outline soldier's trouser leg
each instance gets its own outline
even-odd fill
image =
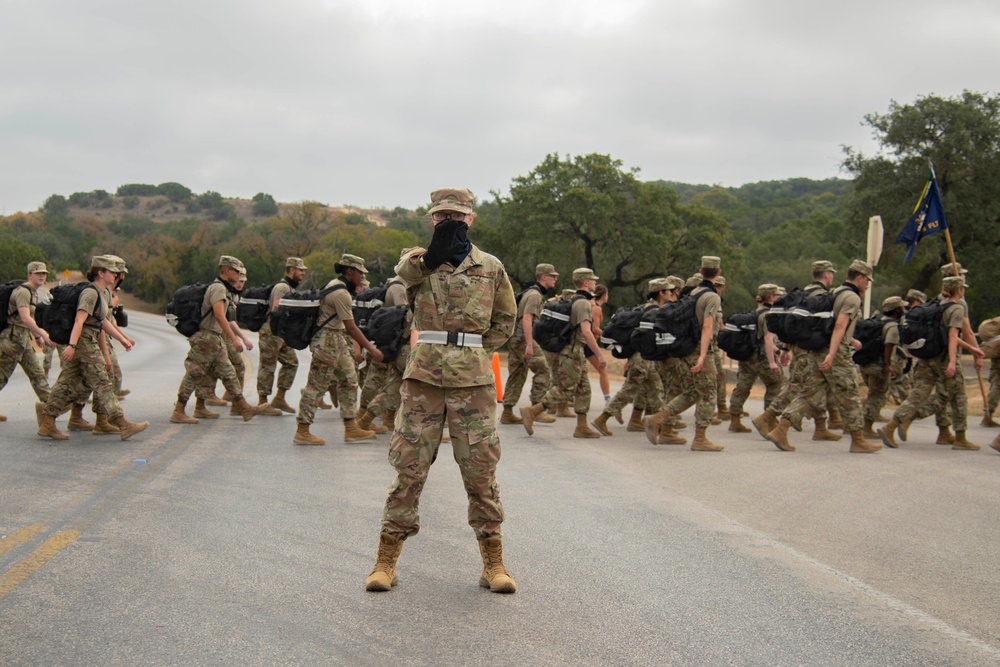
[[[990,381],[989,390],[987,398],[987,405],[988,415],[992,415],[1000,403],[1000,359],[992,359],[990,366]]]
[[[103,413],[112,421],[123,414],[111,381],[105,369],[105,364],[95,334],[86,332],[79,338],[73,359],[69,362],[63,362],[60,374],[50,393],[44,412],[51,416],[58,416],[67,404],[82,401],[89,393],[93,392],[95,401],[100,401]]]
[[[862,374],[868,386],[868,392],[863,411],[864,419],[873,423],[877,421],[881,410],[886,403],[889,384],[889,376],[883,373],[883,364],[874,364],[862,368]]]
[[[716,397],[717,405],[723,407],[726,405],[727,391],[726,377],[724,369],[724,358],[721,350],[714,351],[714,357],[716,373]]]
[[[112,388],[116,396],[121,393],[122,379],[122,372],[115,349],[110,340],[107,341],[112,367],[109,377],[112,383]],[[95,414],[105,414],[106,412],[96,392],[93,399],[92,409]]]
[[[649,376],[656,371],[648,363],[644,363],[639,354],[634,354],[629,361],[629,367],[626,373],[625,380],[621,388],[604,408],[604,412],[613,415],[635,401],[640,391],[648,386]]]
[[[335,388],[340,401],[339,411],[342,419],[347,420],[356,418],[357,382],[357,371],[350,339],[344,330],[325,329],[311,344],[312,357],[306,386],[302,393],[297,418],[298,424],[313,424],[319,401],[331,388]]]
[[[664,388],[658,362],[642,360],[642,363],[646,364],[649,369],[645,383],[640,389],[633,402],[634,408],[651,414],[660,410],[664,404]]]
[[[586,414],[589,410],[591,398],[591,389],[587,372],[587,362],[584,356],[582,345],[575,342],[568,345],[557,355],[555,363],[552,368],[552,385],[541,401],[548,407],[556,406],[573,401],[574,405],[574,411],[578,414]]]
[[[757,369],[752,362],[754,360],[738,361],[738,369],[736,383],[730,398],[730,405],[729,407],[731,415],[742,415],[743,408],[745,401],[748,397],[757,376]]]
[[[225,339],[227,353],[229,360],[235,371],[238,383],[242,390],[245,384],[246,364],[242,353],[238,352],[235,346],[231,340],[227,338]],[[216,381],[212,382],[212,393],[214,396]]]
[[[401,400],[400,395],[402,381],[410,349],[409,345],[403,345],[399,351],[395,360],[387,365],[386,380],[379,392],[368,406],[369,411],[378,416],[382,416],[386,411],[395,412],[399,409]]]
[[[389,371],[389,365],[375,361],[369,358],[368,361],[368,370],[361,385],[361,390],[357,405],[361,408],[368,409],[375,398],[380,392],[386,381]]]
[[[279,351],[281,347],[281,340],[271,333],[269,322],[260,327],[258,345],[259,357],[257,379],[257,395],[265,397],[270,395],[273,389],[275,372],[278,362]]]
[[[680,414],[692,406],[696,404],[695,419],[696,428],[708,428],[714,415],[716,404],[716,388],[715,365],[711,361],[711,352],[707,358],[699,373],[691,373],[690,369],[695,366],[698,360],[699,353],[697,351],[679,360],[684,364],[689,379],[685,383],[685,387],[681,394],[672,399],[665,407],[669,417]]]
[[[819,371],[819,365],[825,352],[810,352],[813,361],[809,364],[810,370],[798,396],[782,411],[782,416],[793,422],[804,414],[821,414],[828,403],[840,411],[841,417],[849,431],[861,430],[863,426],[858,378],[849,354],[840,348],[834,357],[833,366],[829,371]]]
[[[419,529],[419,498],[431,467],[436,458],[446,418],[456,462],[459,466],[469,501],[468,522],[479,539],[500,536],[504,513],[494,472],[500,457],[500,444],[496,429],[495,387],[439,388],[414,380],[404,380],[402,387],[402,405],[397,421],[401,426],[393,432],[387,458],[398,474],[390,488],[383,514],[382,531],[404,539],[417,533]]]
[[[0,333],[0,389],[6,386],[16,366],[20,366],[25,373],[39,401],[46,402],[49,396],[50,388],[36,357],[31,341],[30,332],[26,329],[11,326]]]
[[[925,417],[938,412],[941,400],[940,396],[935,390],[940,376],[944,375],[944,368],[938,359],[932,360],[922,360],[913,367],[913,387],[903,404],[895,411],[893,416],[898,422],[902,423]]]
[[[189,338],[190,349],[184,363],[186,372],[178,391],[178,401],[185,404],[197,387],[205,387],[216,378],[222,381],[224,387],[230,394],[234,403],[238,403],[243,397],[243,392],[237,378],[235,370],[229,360],[222,335],[202,329]]]
[[[508,356],[507,360],[508,374],[507,380],[503,390],[503,406],[514,408],[518,402],[528,375],[528,363],[524,356],[526,347],[524,339],[518,339],[512,338],[508,345]]]

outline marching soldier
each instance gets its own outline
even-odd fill
[[[771,305],[778,298],[779,286],[772,284],[763,284],[758,287],[757,301],[759,305],[757,311],[756,335],[758,343],[758,353],[746,361],[739,361],[736,385],[731,396],[729,412],[731,422],[728,431],[742,434],[751,431],[741,423],[743,407],[755,380],[759,378],[765,386],[764,406],[768,408],[780,392],[784,383],[784,376],[777,362],[777,352],[773,335],[768,332],[765,317]]]
[[[46,402],[49,396],[50,388],[45,375],[39,365],[32,343],[32,336],[45,347],[53,346],[46,331],[40,328],[35,321],[34,316],[37,303],[36,291],[47,281],[47,270],[44,263],[35,261],[27,264],[27,279],[23,284],[13,289],[10,295],[7,316],[7,325],[0,334],[0,391],[6,386],[16,366],[20,365],[29,379],[39,401]],[[7,420],[6,416],[0,416],[0,422]]]
[[[299,365],[295,350],[285,345],[283,341],[273,334],[269,322],[264,323],[259,332],[258,344],[259,348],[259,365],[257,379],[258,404],[262,406],[269,405],[260,412],[265,415],[275,416],[283,412],[294,414],[295,410],[286,402],[286,393],[292,386]],[[272,310],[277,307],[279,300],[289,292],[297,288],[305,276],[308,269],[301,258],[289,257],[286,261],[286,274],[272,289],[269,298]],[[273,400],[268,403],[268,398],[273,388],[275,371],[279,362],[281,366],[277,380],[277,391]]]

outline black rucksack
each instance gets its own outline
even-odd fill
[[[554,353],[560,352],[573,338],[574,328],[571,322],[571,315],[572,305],[585,297],[578,294],[569,299],[557,299],[545,303],[539,316],[533,323],[533,338],[543,350]]]
[[[537,283],[533,283],[533,284],[529,286],[521,291],[515,294],[515,305],[519,306],[523,297],[527,292],[532,291],[536,291],[544,297],[546,293]]]
[[[633,332],[640,323],[644,310],[643,305],[638,305],[630,308],[622,307],[615,312],[602,332],[599,342],[600,347],[611,350],[612,357],[620,359],[628,359],[636,352],[631,343],[631,337]]]
[[[10,301],[13,291],[18,287],[24,285],[24,280],[13,281],[0,285],[0,331],[6,328],[8,324]]]
[[[172,299],[166,306],[166,321],[185,337],[190,337],[199,330],[209,311],[203,313],[203,302],[209,284],[196,283],[178,288],[175,292]]]
[[[385,299],[389,284],[388,283],[378,286],[365,288],[357,292],[352,299],[352,308],[354,320],[358,327],[365,332],[370,320],[375,313],[384,306]]]
[[[267,321],[270,314],[270,296],[277,282],[273,284],[244,289],[240,296],[240,300],[237,306],[236,318],[241,327],[253,332],[258,332]]]
[[[410,306],[404,305],[389,307],[384,307],[377,310],[368,321],[366,337],[383,353],[383,363],[389,363],[395,360],[402,345],[406,334],[405,325],[407,312]]]
[[[861,343],[861,348],[852,354],[852,359],[854,363],[862,366],[884,361],[884,341],[883,330],[888,321],[879,316],[859,320],[855,326],[853,337]]]
[[[317,323],[321,300],[329,293],[346,288],[342,283],[334,286],[320,290],[291,291],[280,299],[278,305],[271,313],[270,324],[272,333],[283,340],[291,349],[300,350],[305,349],[324,326],[337,315],[333,314],[321,323]]]
[[[791,338],[791,342],[805,350],[813,351],[822,349],[829,346],[835,323],[833,307],[836,296],[843,290],[834,290],[803,298],[797,306],[792,309],[785,323],[786,334]]]
[[[792,312],[808,294],[802,288],[795,288],[773,302],[770,309],[765,316],[765,321],[768,331],[776,336],[779,341],[787,345],[794,344],[794,338],[788,333],[787,326]]]
[[[958,304],[952,301],[933,300],[910,308],[901,319],[899,325],[900,345],[913,356],[922,359],[931,359],[939,357],[947,352],[948,334],[943,322],[943,316],[949,308]]]
[[[717,346],[731,358],[737,361],[746,361],[756,357],[760,353],[762,346],[762,341],[758,339],[757,325],[759,312],[753,310],[752,312],[738,313],[731,315],[717,337]]]
[[[98,301],[95,305],[95,311],[90,314],[96,316],[96,311],[100,304],[100,294],[98,288],[91,282],[80,282],[69,285],[59,285],[51,290],[51,300],[44,313],[44,328],[53,342],[62,345],[69,344],[72,330],[75,324],[80,296],[85,289],[91,288],[99,292]]]
[[[694,288],[690,293],[675,302],[669,302],[657,309],[652,309],[644,313],[639,325],[631,339],[631,343],[645,360],[661,360],[670,357],[682,358],[695,351],[699,347],[701,336],[701,325],[696,316],[696,307],[698,299],[707,292],[708,288]]]

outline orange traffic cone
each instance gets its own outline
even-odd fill
[[[495,352],[494,351],[492,361],[492,369],[494,373],[496,390],[497,403],[502,403],[503,399],[503,387],[501,378],[499,353]]]

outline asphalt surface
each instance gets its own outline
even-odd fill
[[[35,436],[34,397],[20,370],[0,395],[0,514],[0,663],[7,665],[467,665],[996,665],[1000,660],[999,454],[986,447],[996,432],[970,424],[970,438],[985,446],[980,453],[933,445],[934,424],[916,423],[904,447],[871,455],[848,455],[847,442],[813,443],[806,432],[792,434],[799,451],[784,454],[755,434],[731,435],[722,424],[708,434],[727,447],[723,453],[696,453],[683,446],[656,446],[614,422],[612,439],[574,440],[572,419],[537,427],[532,438],[519,426],[499,426],[504,451],[498,474],[507,515],[504,527],[505,560],[519,587],[516,595],[500,596],[478,587],[480,561],[457,468],[445,443],[421,499],[422,531],[407,542],[399,562],[400,584],[389,593],[366,593],[362,584],[374,561],[382,503],[393,473],[385,458],[386,435],[371,443],[343,444],[338,410],[320,412],[313,432],[329,440],[325,447],[294,447],[294,417],[259,417],[248,423],[229,416],[189,426],[168,423],[187,342],[154,316],[131,314],[135,351],[120,355],[130,396],[122,403],[130,420],[150,420],[150,429],[123,443],[115,437],[76,433],[63,443]],[[308,353],[300,353],[300,371],[290,398],[294,405],[305,379]]]

